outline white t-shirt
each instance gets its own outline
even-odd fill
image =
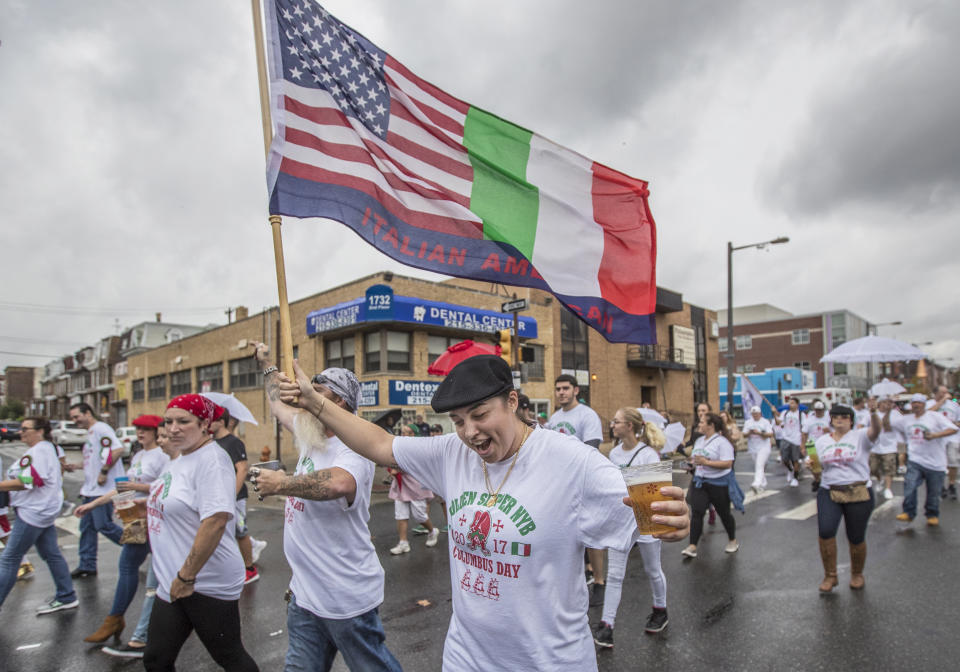
[[[867,435],[868,429],[853,429],[845,434],[841,439],[835,441],[830,433],[820,437],[815,441],[815,449],[823,469],[821,477],[821,487],[828,489],[833,485],[844,485],[856,482],[864,482],[870,486],[869,455],[872,445]]]
[[[322,618],[347,619],[366,613],[380,605],[384,598],[384,572],[372,543],[368,526],[370,497],[375,465],[346,447],[337,437],[328,438],[324,450],[314,452],[298,461],[295,473],[299,475],[336,467],[343,469],[352,475],[357,485],[354,503],[349,506],[345,497],[327,501],[308,500],[297,497],[286,497],[284,525],[284,552],[292,571],[290,587],[296,597],[297,605]]]
[[[708,439],[703,436],[699,437],[695,443],[692,452],[691,457],[700,455],[709,460],[726,461],[735,459],[735,451],[733,445],[719,433],[716,433]],[[701,465],[696,467],[695,475],[708,479],[721,478],[731,471],[730,467],[722,469]]]
[[[773,429],[769,420],[762,417],[758,420],[754,420],[752,416],[745,421],[742,430],[743,435],[748,438],[748,451],[754,455],[765,446],[770,447],[770,438],[753,434],[747,435],[752,430],[756,430],[763,434],[773,434]]]
[[[603,433],[602,424],[599,416],[592,408],[579,403],[569,411],[559,409],[548,419],[547,428],[565,434],[572,435],[584,442],[592,440],[603,440]]]
[[[938,413],[927,411],[918,418],[912,412],[895,419],[891,416],[891,425],[904,435],[908,448],[908,460],[914,462],[922,467],[936,471],[947,471],[946,442],[949,437],[930,440],[925,439],[923,435],[925,431],[936,433],[949,429],[957,429],[955,425]]]
[[[53,525],[62,508],[63,500],[61,466],[57,458],[55,445],[47,441],[41,441],[28,449],[20,459],[12,463],[7,472],[8,478],[18,478],[23,470],[23,462],[29,456],[30,466],[37,473],[32,476],[34,483],[28,485],[26,490],[10,491],[10,503],[16,510],[17,517],[26,523],[35,527],[45,528]],[[42,486],[37,485],[35,480],[38,475],[43,482]],[[28,466],[26,474],[32,474]]]
[[[97,497],[106,494],[115,489],[114,479],[118,476],[123,476],[125,472],[122,460],[118,458],[111,467],[103,485],[96,483],[102,468],[106,463],[107,453],[122,447],[122,444],[111,427],[105,423],[98,421],[88,430],[87,440],[83,449],[84,483],[79,494],[89,497]]]
[[[822,417],[818,417],[814,414],[807,414],[804,419],[802,426],[802,432],[807,435],[807,442],[812,441],[816,442],[819,438],[831,432],[831,428],[830,424],[831,418],[826,412]]]
[[[870,411],[865,408],[858,410],[854,409],[855,416],[854,423],[854,429],[867,428],[870,426]]]
[[[781,413],[780,420],[782,427],[782,439],[796,445],[800,445],[801,441],[801,427],[806,415],[800,411],[786,411]]]
[[[152,484],[147,507],[152,563],[158,582],[157,595],[170,603],[169,589],[194,543],[201,521],[217,513],[225,512],[231,520],[234,516],[236,475],[230,457],[216,442],[211,441],[198,449],[169,462],[167,468]],[[196,577],[195,592],[222,600],[239,599],[245,578],[244,565],[233,533],[224,532],[216,548]],[[226,530],[233,530],[229,523]]]
[[[939,409],[933,412],[938,413],[950,422],[957,426],[960,421],[960,405],[948,398]],[[960,442],[960,433],[945,438],[945,444],[954,444]],[[931,399],[926,402],[928,411],[937,401]]]
[[[0,515],[4,515],[8,513],[8,507],[6,506],[0,506]],[[0,455],[0,473],[4,473],[2,467],[2,455]]]
[[[131,460],[131,464],[127,471],[127,475],[133,483],[144,484],[150,484],[160,476],[166,469],[170,461],[170,457],[158,446],[149,450],[142,450],[136,453]]]
[[[442,666],[445,672],[471,672],[491,665],[504,670],[549,670],[553,672],[588,672],[597,670],[595,649],[587,618],[588,594],[583,578],[583,548],[614,548],[626,552],[639,537],[632,509],[621,502],[627,491],[619,469],[596,450],[583,450],[583,444],[574,438],[536,427],[524,443],[511,474],[502,487],[495,506],[490,507],[480,457],[464,445],[456,434],[425,438],[397,437],[392,446],[398,465],[446,500],[449,516],[453,612],[445,643]],[[499,487],[511,465],[512,458],[487,466],[490,482]]]
[[[882,420],[884,414],[877,411],[876,414],[881,423],[881,432],[873,446],[872,453],[879,455],[896,453],[898,450],[898,444],[904,442],[901,433],[895,429],[895,422],[898,417],[902,417],[902,413],[895,408],[890,411],[890,417],[891,431],[884,431],[882,428]]]

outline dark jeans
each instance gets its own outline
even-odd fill
[[[836,537],[842,517],[844,520],[846,536],[851,546],[865,542],[866,528],[875,504],[873,488],[869,488],[869,501],[843,504],[834,502],[830,497],[829,490],[822,487],[817,490],[817,511],[819,536],[823,539],[830,539]]]
[[[721,520],[730,541],[736,539],[736,524],[731,511],[731,504],[727,487],[702,483],[702,487],[698,488],[691,484],[688,491],[687,500],[691,510],[691,522],[690,543],[696,546],[702,533],[703,527],[703,517],[708,508],[712,504]]]
[[[119,558],[118,571],[118,576],[113,605],[109,615],[123,616],[136,594],[139,580],[139,569],[150,552],[149,544],[124,544]]]
[[[931,470],[921,466],[912,461],[907,462],[907,472],[904,478],[904,489],[903,510],[911,519],[915,517],[917,513],[918,490],[921,482],[926,482],[926,494],[924,512],[926,517],[939,517],[940,501],[940,494],[946,474],[940,471]]]
[[[337,652],[341,653],[349,670],[369,672],[401,672],[401,666],[385,645],[385,637],[377,607],[356,617],[345,619],[332,619],[322,618],[298,606],[294,596],[288,605],[287,618],[289,644],[284,667],[285,672],[326,672],[330,670]]]
[[[216,663],[229,672],[258,672],[259,668],[242,645],[238,600],[222,600],[196,593],[188,597],[179,599],[171,603],[156,597],[150,619],[146,648],[143,660],[146,671],[174,671],[176,658],[189,635],[195,630],[199,639]]]
[[[79,526],[81,534],[79,541],[79,562],[78,569],[97,571],[97,555],[98,543],[97,534],[100,533],[118,545],[122,534],[122,527],[113,521],[113,503],[109,502],[91,510],[81,518]],[[94,501],[96,497],[83,496],[83,503],[88,503]]]

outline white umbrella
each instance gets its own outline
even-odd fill
[[[663,454],[673,453],[682,444],[686,431],[683,425],[679,421],[668,425],[664,428],[664,432],[666,439],[665,447],[660,451]]]
[[[869,392],[870,396],[875,397],[893,396],[906,391],[905,387],[894,381],[890,381],[888,378],[883,378],[882,381],[875,384],[870,388]]]
[[[232,417],[240,422],[247,422],[255,425],[259,424],[249,409],[232,394],[219,393],[215,392],[200,393],[202,395],[215,403],[223,407],[229,412]]]
[[[647,408],[636,408],[645,422],[652,422],[662,428],[667,424],[667,420],[655,410]]]
[[[870,335],[849,341],[839,346],[820,359],[820,363],[891,362],[903,362],[925,359],[926,355],[916,347],[908,343],[893,339]]]

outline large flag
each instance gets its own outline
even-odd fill
[[[746,375],[740,374],[741,386],[741,403],[745,418],[749,415],[750,409],[754,406],[759,406],[762,410],[763,398],[761,393],[752,381]]]
[[[548,290],[589,325],[613,342],[654,343],[656,230],[648,205],[647,183],[622,174],[460,100],[424,81],[353,29],[338,21],[312,0],[266,0],[271,88],[271,111],[276,132],[269,158],[270,213],[302,217],[326,217],[342,222],[382,252],[405,264],[445,274]]]

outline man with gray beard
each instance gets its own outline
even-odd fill
[[[329,670],[339,650],[350,670],[400,671],[400,665],[388,649],[378,611],[384,595],[384,573],[372,543],[368,526],[370,498],[375,465],[348,448],[312,415],[280,402],[278,386],[282,376],[269,362],[267,346],[255,342],[257,362],[263,367],[264,380],[271,411],[279,423],[293,434],[300,455],[294,475],[252,467],[250,480],[258,496],[278,495],[287,497],[284,520],[284,552],[292,571],[287,617],[288,645],[284,670]],[[313,387],[326,401],[356,414],[360,398],[360,383],[350,370],[330,367],[312,378]]]

